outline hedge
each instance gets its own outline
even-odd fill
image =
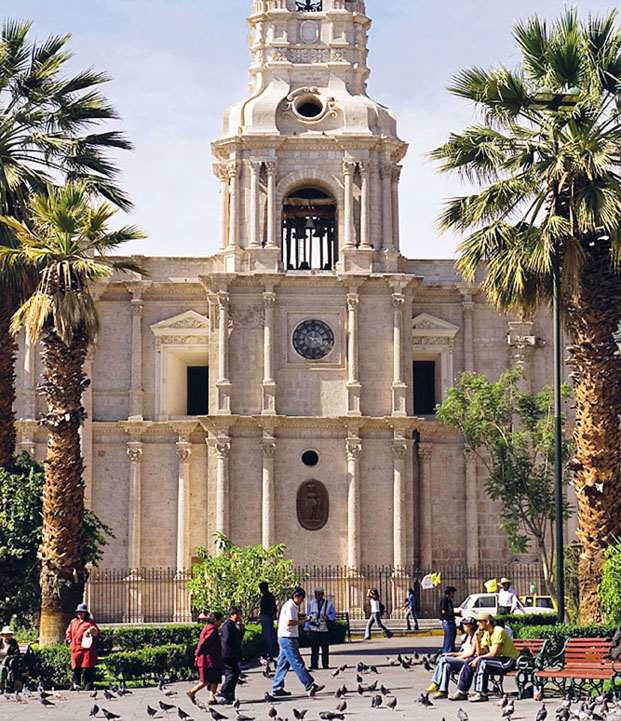
[[[612,625],[596,625],[582,626],[571,624],[557,624],[553,625],[527,626],[521,627],[516,634],[516,638],[529,639],[539,638],[546,639],[551,641],[547,652],[551,654],[559,653],[562,649],[565,642],[568,638],[611,638],[615,631],[616,626]]]

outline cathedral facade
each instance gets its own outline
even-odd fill
[[[435,422],[434,409],[462,371],[471,370],[493,377],[519,361],[525,369],[525,387],[536,390],[552,379],[551,326],[546,315],[529,322],[506,319],[489,306],[478,287],[459,280],[451,260],[413,260],[400,253],[399,178],[407,146],[398,136],[395,115],[367,95],[367,40],[371,23],[360,0],[254,0],[248,21],[251,56],[249,97],[225,111],[223,134],[212,146],[221,190],[219,249],[211,258],[137,258],[147,274],[118,276],[94,289],[103,329],[87,363],[92,383],[84,398],[88,419],[82,433],[87,505],[115,531],[102,564],[110,568],[190,567],[197,546],[213,547],[215,532],[222,532],[239,545],[284,543],[297,564],[381,565],[429,569],[444,561],[467,564],[510,560],[494,506],[483,491],[484,474],[456,432]],[[39,459],[45,455],[45,435],[37,423],[45,402],[35,393],[40,369],[37,350],[22,338],[18,371],[19,442]]]

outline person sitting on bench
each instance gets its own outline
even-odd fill
[[[0,631],[0,693],[9,692],[14,692],[20,653],[18,644],[10,627],[6,626]]]

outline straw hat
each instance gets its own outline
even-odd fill
[[[506,584],[511,584],[511,580],[505,577],[503,577],[502,579],[501,577],[500,583],[501,585]]]
[[[494,617],[492,613],[485,611],[483,611],[476,614],[475,617],[477,621],[493,621]]]
[[[4,626],[0,632],[0,635],[4,636],[7,635],[14,635],[14,633],[8,625]]]

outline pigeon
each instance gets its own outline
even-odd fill
[[[504,709],[510,700],[506,694],[504,694],[499,702],[496,704],[499,708]]]
[[[275,699],[270,693],[266,691],[264,695],[264,699],[265,701],[270,703],[274,703]]]
[[[325,712],[320,712],[319,715],[320,719],[327,721],[331,721],[335,719],[343,719],[345,718],[344,714],[327,711]]]
[[[377,708],[381,707],[382,703],[382,697],[378,694],[373,696],[371,703],[371,707],[373,708]]]
[[[341,673],[341,669],[339,668],[337,668],[331,672],[331,676],[334,678],[335,678]]]
[[[342,692],[341,688],[337,688],[334,695],[336,696],[334,697],[338,699],[342,697]]]
[[[158,712],[157,710],[148,705],[147,706],[146,710],[149,717],[152,718],[156,716]]]
[[[268,716],[272,719],[273,719],[277,716],[277,712],[275,708],[275,707],[272,706],[269,710],[268,712]]]
[[[357,689],[357,693],[362,696],[364,694],[364,690],[361,684],[358,684]]]
[[[214,721],[221,721],[222,719],[226,719],[227,717],[220,713],[218,711],[211,707],[208,708],[208,709]]]
[[[504,718],[511,718],[511,717],[515,712],[515,708],[513,700],[511,700],[506,706],[502,714],[503,719]]]
[[[39,698],[46,699],[53,696],[52,692],[48,692],[44,691],[42,686],[40,686],[38,691],[39,693]]]
[[[429,672],[433,671],[433,667],[432,666],[427,658],[424,658],[423,661],[423,666],[425,670]]]
[[[116,697],[116,696],[109,691],[105,689],[104,688],[103,694],[105,699],[109,701],[117,698]]]
[[[374,682],[374,683],[366,687],[366,691],[375,691],[377,688],[377,681]]]
[[[389,689],[388,689],[382,684],[380,687],[380,691],[382,695],[389,695],[390,693]]]
[[[120,716],[112,712],[102,708],[102,712],[105,717],[108,721],[114,721],[114,719],[116,719],[120,718]]]
[[[236,711],[237,710],[240,708],[241,704],[240,700],[238,699],[236,699],[233,703],[233,707]]]
[[[294,708],[293,710],[293,714],[296,720],[299,721],[303,721],[308,711],[307,709],[299,710],[298,710]]]
[[[542,703],[542,705],[538,711],[536,718],[536,721],[543,721],[547,718],[548,712],[546,707]]]
[[[336,710],[339,712],[344,712],[347,708],[347,703],[345,700],[337,705]]]
[[[177,712],[177,714],[179,718],[183,720],[191,718],[190,717],[190,715],[182,709],[178,707]]]
[[[420,699],[419,697],[418,702],[422,705],[426,707],[430,707],[434,705],[433,704],[429,699],[429,693],[424,693],[426,694],[421,694]]]
[[[393,697],[386,703],[387,707],[394,711],[397,705],[397,697]]]
[[[159,706],[162,711],[169,711],[175,708],[176,708],[173,704],[168,704],[160,700],[159,702]]]
[[[55,704],[51,702],[46,698],[44,696],[40,696],[39,698],[39,702],[45,707],[55,706]]]
[[[132,691],[120,686],[116,686],[114,690],[117,694],[117,695],[122,697],[124,696],[131,695]]]
[[[389,662],[389,665],[394,667],[399,665],[399,662],[387,656],[386,658]]]
[[[356,674],[356,682],[359,684],[361,684],[363,680],[362,676],[360,674]]]
[[[98,714],[100,709],[99,709],[98,705],[94,704],[89,713],[89,717],[94,717]]]
[[[254,717],[249,717],[244,715],[238,711],[236,709],[235,714],[236,721],[254,721]]]
[[[459,708],[457,713],[457,717],[458,721],[469,721],[469,718],[467,713],[461,708]]]

